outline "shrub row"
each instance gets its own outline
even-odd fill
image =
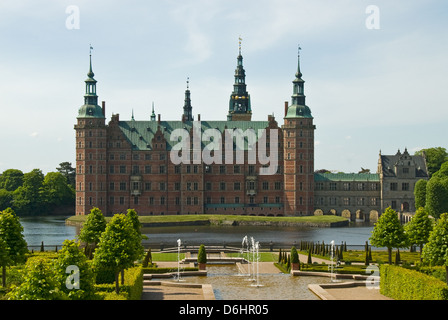
[[[381,277],[380,284],[380,293],[396,300],[448,300],[448,288],[447,284],[433,277],[417,271],[407,269],[397,266],[384,264],[380,266],[380,273]]]
[[[145,267],[147,268],[142,268],[144,274],[157,274],[170,273],[177,272],[178,270],[178,268],[167,268],[149,267]],[[181,271],[198,271],[198,268],[196,267],[183,267],[182,266]]]
[[[107,283],[99,284],[95,285],[96,291],[100,297],[101,297],[105,300],[140,300],[143,290],[143,268],[139,266],[139,267],[130,268],[125,270],[124,275],[124,285],[120,286],[120,293],[118,294],[115,293],[115,284],[111,283]]]

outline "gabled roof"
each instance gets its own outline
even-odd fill
[[[177,145],[179,141],[171,141],[171,134],[176,129],[185,129],[190,133],[193,126],[193,121],[159,121],[135,121],[132,120],[128,121],[119,121],[119,127],[127,139],[132,145],[134,150],[153,150],[152,141],[159,127],[167,143],[167,150],[171,150],[173,146]],[[244,132],[248,129],[253,129],[258,138],[258,129],[266,129],[269,125],[269,121],[201,121],[201,134],[208,129],[216,129],[222,133],[227,129],[240,129]],[[206,143],[208,142],[202,142],[202,149]]]
[[[417,155],[409,156],[409,153],[406,159],[403,159],[403,156],[400,152],[395,155],[381,155],[380,160],[382,165],[383,175],[386,177],[394,177],[396,176],[394,168],[396,164],[401,165],[407,166],[409,160],[412,166],[415,162],[415,169],[416,177],[427,178],[428,174],[425,160],[423,156]]]

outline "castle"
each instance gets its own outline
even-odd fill
[[[84,104],[80,107],[75,127],[76,135],[76,215],[88,214],[93,206],[100,208],[105,215],[112,215],[133,208],[141,215],[224,214],[277,216],[288,216],[330,214],[342,215],[354,219],[374,220],[388,206],[404,212],[414,210],[413,186],[418,179],[427,179],[428,175],[424,156],[410,156],[407,151],[391,156],[379,155],[378,173],[341,174],[315,173],[314,162],[314,132],[316,128],[310,108],[305,103],[304,82],[300,68],[300,54],[293,84],[291,104],[285,101],[283,123],[279,124],[273,115],[268,115],[266,121],[252,121],[252,109],[250,95],[247,90],[243,60],[240,47],[235,71],[233,89],[230,95],[227,120],[201,120],[200,113],[194,121],[191,100],[191,93],[187,82],[183,111],[178,120],[165,120],[154,112],[145,120],[121,120],[119,114],[113,114],[111,120],[106,124],[105,101],[99,106],[91,58],[85,86]]]

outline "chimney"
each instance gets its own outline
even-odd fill
[[[286,117],[288,109],[288,101],[285,101],[285,117]]]
[[[160,125],[161,121],[161,114],[158,114],[158,122]]]
[[[197,121],[201,121],[201,115],[199,113],[198,116]]]
[[[105,115],[105,107],[106,109],[105,105],[105,101],[102,101],[102,113],[104,117]]]

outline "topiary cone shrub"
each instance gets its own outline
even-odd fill
[[[291,258],[291,270],[300,270],[300,262],[298,253],[296,248],[293,246],[291,249],[290,260]]]
[[[198,262],[199,270],[204,270],[206,269],[207,257],[205,247],[202,243],[199,248],[198,255],[198,259],[197,257]]]

